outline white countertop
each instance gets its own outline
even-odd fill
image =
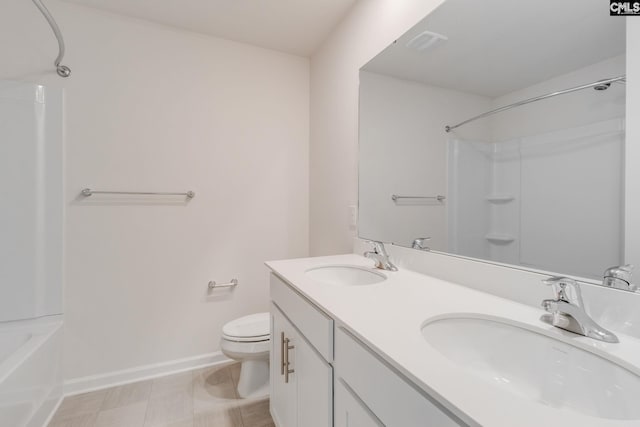
[[[458,313],[469,313],[510,319],[523,325],[537,328],[546,334],[606,357],[640,375],[640,340],[616,332],[621,343],[610,344],[577,335],[555,328],[540,321],[542,310],[404,269],[395,272],[383,271],[389,279],[372,285],[339,287],[315,282],[305,275],[305,270],[324,265],[351,265],[373,267],[373,261],[354,254],[266,262],[277,275],[310,300],[375,351],[390,364],[457,416],[471,425],[520,427],[533,426],[579,426],[583,427],[640,426],[640,420],[612,420],[586,416],[565,408],[554,408],[516,396],[471,374],[452,362],[427,343],[420,332],[426,320],[439,316]]]

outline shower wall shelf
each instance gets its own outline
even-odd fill
[[[489,234],[485,235],[485,239],[492,243],[497,244],[503,244],[510,243],[514,241],[515,241],[515,236],[509,234],[501,233],[487,233]]]
[[[505,203],[513,201],[516,197],[514,195],[506,194],[491,194],[486,197],[486,200],[492,203]]]

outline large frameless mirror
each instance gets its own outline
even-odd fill
[[[606,268],[625,264],[624,248],[625,70],[625,18],[611,17],[599,0],[578,0],[518,2],[507,0],[448,0],[363,67],[360,76],[359,237],[526,268],[576,276],[601,282]]]

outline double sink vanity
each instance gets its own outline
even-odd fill
[[[543,308],[524,304],[400,267],[395,271],[374,268],[374,261],[357,254],[267,262],[271,270],[272,328],[271,371],[271,410],[277,426],[364,426],[554,426],[636,426],[640,424],[640,339],[613,330],[618,342],[607,342],[570,332],[542,320],[549,315]],[[550,288],[540,283],[541,288],[553,296]]]
[[[638,18],[611,17],[598,1],[571,0],[534,2],[446,0],[362,67],[359,74],[358,215],[354,254],[271,262],[272,337],[271,362],[271,412],[279,427],[457,426],[640,426],[640,297],[627,264],[640,265],[638,162],[637,120],[638,90],[626,82],[640,75],[638,64]],[[387,242],[386,249],[382,244],[364,245],[363,240]]]

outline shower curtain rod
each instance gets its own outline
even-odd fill
[[[70,76],[71,72],[70,68],[61,64],[63,58],[65,53],[65,46],[62,34],[55,20],[47,8],[42,2],[42,0],[32,0],[35,5],[40,11],[48,22],[58,42],[59,48],[59,53],[54,62],[55,68],[58,75],[65,78]]]
[[[468,123],[491,115],[517,107],[534,102],[545,99],[585,89],[593,87],[600,86],[600,90],[606,89],[611,83],[618,82],[626,83],[626,75],[622,75],[617,77],[601,80],[595,82],[574,87],[550,93],[527,99],[492,110],[473,117],[469,119],[452,126],[445,126],[445,131],[449,132]]]

